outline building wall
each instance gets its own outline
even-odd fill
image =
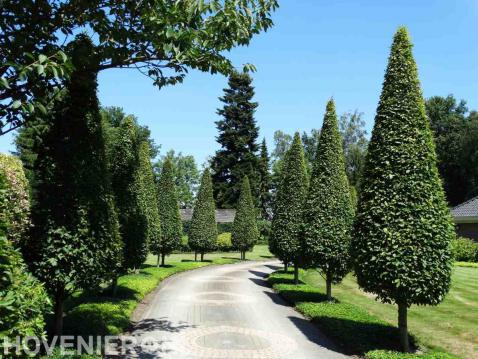
[[[478,242],[478,223],[463,223],[461,224],[456,224],[457,230],[458,237],[459,236],[473,239]]]

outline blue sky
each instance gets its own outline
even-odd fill
[[[364,0],[280,0],[280,8],[273,16],[275,27],[254,39],[249,47],[235,49],[230,55],[238,67],[247,62],[254,63],[258,70],[253,76],[259,105],[256,115],[261,137],[266,137],[271,151],[273,132],[279,129],[291,133],[320,127],[326,102],[332,95],[336,102],[338,114],[357,109],[363,113],[369,130],[371,130],[393,33],[400,24],[408,27],[414,44],[414,52],[425,97],[452,93],[458,98],[467,100],[470,109],[478,109],[478,0],[424,0]],[[99,75],[99,96],[102,104],[120,106],[128,113],[135,114],[141,123],[149,127],[156,142],[162,145],[161,153],[171,149],[194,155],[200,165],[218,148],[215,138],[217,132],[214,123],[218,118],[215,110],[222,105],[218,99],[228,81],[221,75],[212,75],[191,71],[183,84],[158,90],[152,86],[151,81],[134,70],[108,70]],[[12,136],[0,136],[0,152],[12,150]]]

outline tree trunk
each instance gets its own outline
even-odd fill
[[[112,287],[111,293],[112,291],[112,297],[116,297],[117,293],[118,285],[118,277],[114,276],[116,277],[112,280],[111,288]]]
[[[158,254],[157,257],[157,267],[161,266],[160,265],[160,254]]]
[[[62,335],[63,327],[63,299],[61,295],[57,295],[55,299],[55,315],[54,313],[55,318],[54,331],[54,335],[58,336]]]
[[[294,262],[294,284],[297,285],[299,284],[299,267],[297,262],[298,261]]]
[[[327,299],[328,301],[332,301],[332,283],[331,276],[328,274],[327,273],[326,280],[326,289]]]
[[[165,265],[165,254],[162,254],[161,259],[161,266],[164,267]]]
[[[201,253],[200,258],[202,263],[204,260],[204,253]]]
[[[408,334],[407,315],[407,305],[403,303],[399,303],[398,306],[398,324],[399,328],[400,338],[401,347],[403,352],[409,352],[410,350]]]
[[[243,260],[246,260],[246,253],[244,250],[243,255]]]
[[[195,250],[195,259],[193,260],[197,261],[197,253]]]

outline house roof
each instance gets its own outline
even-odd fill
[[[477,196],[451,209],[451,212],[455,220],[469,220],[476,219],[478,224],[478,196]]]
[[[235,209],[217,209],[215,215],[217,224],[218,223],[231,223],[233,222],[235,217],[236,211]],[[181,219],[184,221],[190,221],[192,218],[193,213],[193,209],[182,209],[180,210],[181,214]]]

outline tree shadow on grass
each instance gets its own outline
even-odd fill
[[[214,261],[210,259],[205,259],[202,261],[198,260],[196,261],[192,259],[182,259],[181,262],[186,262],[184,263],[188,262],[189,264],[189,262],[206,263],[211,263]]]
[[[330,338],[341,352],[348,355],[357,355],[362,356],[369,351],[376,350],[383,350],[400,351],[399,340],[399,333],[398,328],[390,325],[378,323],[358,321],[341,318],[336,318],[328,316],[312,317],[312,323],[329,338]],[[290,319],[310,340],[314,341],[314,336],[308,331],[303,329],[305,319],[290,317]],[[411,337],[412,348],[414,347],[415,339]]]

